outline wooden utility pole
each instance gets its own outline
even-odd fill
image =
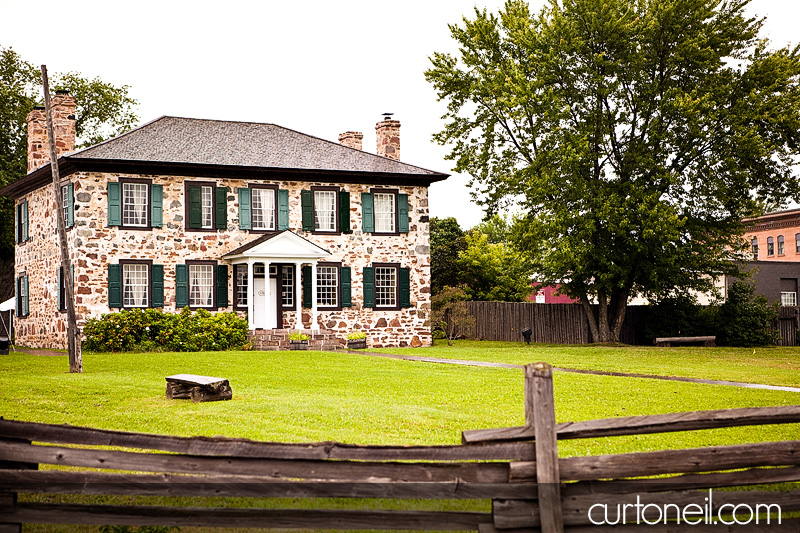
[[[56,145],[50,96],[46,65],[42,65],[41,69],[44,92],[47,132],[50,152],[50,165],[52,173],[54,195],[56,208],[55,213],[60,244],[61,256],[62,274],[68,323],[68,341],[70,373],[82,373],[82,361],[80,335],[78,331],[74,300],[74,294],[73,279],[64,218],[61,207],[63,205],[59,171],[58,167]]]

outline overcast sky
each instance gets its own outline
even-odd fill
[[[23,0],[0,0],[0,46],[10,47],[35,66],[46,64],[50,73],[73,71],[117,85],[130,85],[130,95],[139,101],[138,114],[143,124],[163,115],[197,118],[273,123],[335,142],[342,131],[363,131],[365,151],[375,152],[374,124],[388,111],[401,121],[401,158],[404,162],[447,173],[452,165],[444,158],[448,150],[432,142],[431,136],[442,128],[444,107],[423,77],[433,51],[455,52],[447,25],[472,15],[474,5],[497,13],[505,0],[404,0],[392,2],[369,0],[197,1],[140,0],[136,2]],[[454,175],[430,188],[431,215],[456,217],[465,229],[481,221],[482,210],[470,202],[466,176]],[[800,0],[751,0],[750,13],[767,16],[765,31],[776,46],[797,42]],[[545,0],[531,0],[532,10],[538,11]]]

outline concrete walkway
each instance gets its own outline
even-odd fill
[[[583,374],[632,378],[652,379],[713,385],[720,385],[769,390],[800,393],[800,388],[741,382],[670,376],[661,376],[645,374],[586,370],[572,369],[553,367],[554,371]],[[346,352],[348,353],[413,361],[483,367],[488,367],[512,369],[522,369],[524,365],[452,359],[379,353],[350,350]]]

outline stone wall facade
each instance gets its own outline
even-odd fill
[[[398,192],[408,195],[409,233],[397,235],[378,235],[362,232],[361,192],[370,192],[371,185],[340,184],[350,195],[350,234],[321,235],[302,230],[301,191],[332,183],[290,181],[253,181],[172,176],[77,172],[67,177],[74,187],[74,226],[68,230],[69,250],[74,265],[76,309],[80,326],[89,318],[110,312],[108,297],[108,265],[124,260],[148,260],[164,266],[164,311],[176,312],[175,265],[191,260],[215,260],[220,264],[228,264],[222,256],[259,237],[257,233],[239,229],[239,210],[237,189],[251,184],[274,185],[289,192],[289,230],[331,252],[329,260],[352,268],[352,306],[338,311],[318,311],[318,322],[321,328],[330,330],[344,339],[351,330],[367,331],[369,346],[426,346],[431,344],[430,328],[426,324],[430,307],[430,267],[427,186],[397,187]],[[58,285],[59,249],[53,212],[61,213],[49,187],[43,187],[16,201],[29,201],[30,241],[17,245],[16,275],[26,274],[29,279],[29,316],[16,319],[17,342],[24,346],[66,348],[66,313],[58,311]],[[163,225],[159,228],[132,230],[108,225],[108,184],[121,178],[147,179],[163,187]],[[363,307],[362,268],[376,262],[398,264],[411,270],[411,307],[394,311]],[[210,183],[227,189],[227,230],[186,230],[185,187],[186,181]],[[234,269],[229,265],[228,306],[220,311],[233,311],[235,284]],[[295,311],[283,311],[283,325],[297,329]],[[304,309],[304,327],[310,327],[310,310]]]

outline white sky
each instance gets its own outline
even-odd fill
[[[339,133],[349,130],[364,132],[364,150],[375,152],[374,124],[388,111],[401,121],[401,158],[404,162],[447,173],[453,165],[444,158],[448,150],[432,142],[431,136],[442,129],[444,108],[423,76],[433,52],[455,52],[447,25],[472,15],[474,5],[497,13],[505,0],[404,0],[389,2],[370,0],[195,1],[147,0],[120,2],[89,0],[0,0],[0,46],[10,47],[34,65],[47,64],[49,73],[73,71],[117,85],[130,85],[130,95],[139,101],[138,113],[143,123],[163,115],[272,123],[336,142]],[[482,209],[470,202],[466,176],[454,175],[430,188],[431,216],[455,216],[464,229],[481,221]],[[767,17],[765,31],[776,46],[799,42],[800,0],[752,0],[749,12]],[[532,11],[538,11],[545,0],[531,0]]]

